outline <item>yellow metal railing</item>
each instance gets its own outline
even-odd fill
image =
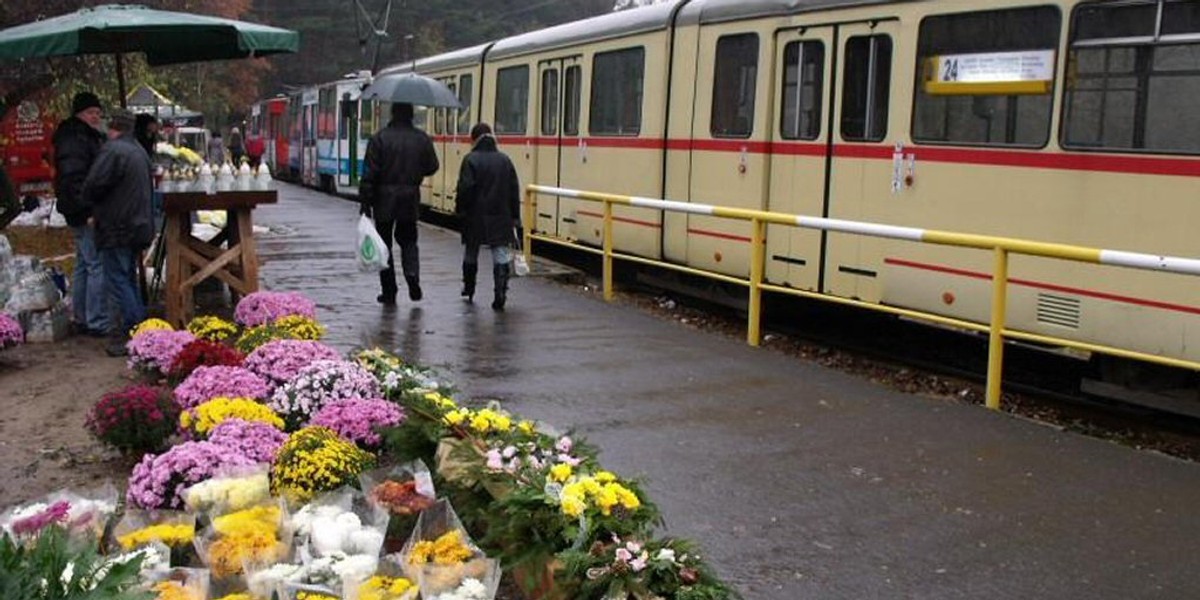
[[[1200,363],[1108,346],[1014,330],[1006,328],[1008,271],[1010,253],[1189,275],[1200,275],[1200,259],[1184,258],[1100,249],[993,236],[968,234],[753,210],[534,185],[526,187],[523,249],[527,260],[531,259],[531,241],[536,240],[575,248],[601,255],[604,300],[613,300],[613,259],[655,266],[747,286],[749,291],[747,343],[759,346],[761,334],[761,294],[767,291],[854,306],[990,334],[985,402],[988,408],[999,409],[1004,342],[1006,338],[1060,346],[1200,371]],[[766,224],[772,224],[993,251],[991,317],[987,324],[764,283],[765,257]],[[751,225],[751,262],[747,279],[617,252],[613,248],[613,205],[631,206],[748,221]],[[603,237],[601,250],[555,237],[534,233],[537,197],[544,194],[603,203]]]

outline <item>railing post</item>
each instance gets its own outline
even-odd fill
[[[748,345],[759,346],[761,337],[761,284],[764,276],[765,262],[765,222],[756,218],[751,220],[752,229],[750,277],[749,282],[749,307],[747,337]]]
[[[608,200],[604,200],[603,243],[603,265],[602,269],[603,277],[603,296],[606,301],[612,301],[614,297],[613,282],[613,239],[612,216],[613,208],[612,203]]]
[[[1001,389],[1003,365],[1004,338],[1003,333],[1006,323],[1007,286],[1008,280],[1008,251],[1002,248],[994,248],[993,284],[988,352],[988,365],[985,400],[986,407],[995,410],[1000,409]]]
[[[537,193],[531,189],[526,188],[525,201],[523,208],[525,214],[522,226],[522,252],[525,258],[527,264],[532,265],[531,238],[532,233],[535,223]]]

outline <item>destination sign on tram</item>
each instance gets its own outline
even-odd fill
[[[1053,50],[962,54],[935,56],[928,59],[924,89],[926,93],[936,95],[1003,95],[1046,94],[1050,92],[1054,76],[1055,54]]]

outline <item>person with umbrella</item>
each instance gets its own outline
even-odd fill
[[[59,124],[53,136],[55,173],[56,208],[72,229],[75,243],[75,266],[71,283],[73,319],[75,331],[98,337],[105,336],[109,327],[107,304],[105,300],[103,267],[97,249],[94,229],[89,222],[93,210],[83,201],[82,194],[84,182],[105,141],[101,128],[102,108],[99,98],[91,92],[78,92],[72,100],[72,115]]]
[[[494,297],[491,307],[499,312],[505,309],[507,287],[512,261],[512,246],[515,242],[515,231],[519,227],[520,191],[519,181],[514,165],[506,155],[499,151],[491,127],[485,123],[478,123],[471,129],[472,151],[463,159],[456,190],[456,212],[462,220],[462,238],[465,249],[462,265],[463,279],[462,296],[472,302],[475,289],[480,245],[487,245],[491,248],[494,282]]]
[[[398,290],[391,239],[400,247],[402,269],[411,301],[419,301],[423,296],[419,280],[418,222],[420,203],[420,185],[423,179],[436,173],[440,166],[431,138],[413,125],[414,105],[406,103],[393,103],[391,109],[391,122],[369,140],[365,157],[365,171],[360,183],[361,213],[374,218],[377,231],[388,246],[388,267],[380,272],[381,293],[376,300],[386,306],[394,306]]]

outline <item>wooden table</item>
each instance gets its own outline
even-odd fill
[[[258,290],[258,261],[252,226],[252,211],[257,205],[277,202],[277,191],[242,191],[211,194],[196,192],[168,193],[164,195],[166,259],[165,307],[167,321],[177,327],[183,327],[192,318],[195,306],[194,289],[203,280],[214,277],[228,285],[235,298]],[[197,210],[225,210],[228,216],[226,225],[214,238],[206,242],[191,235],[191,212]]]

